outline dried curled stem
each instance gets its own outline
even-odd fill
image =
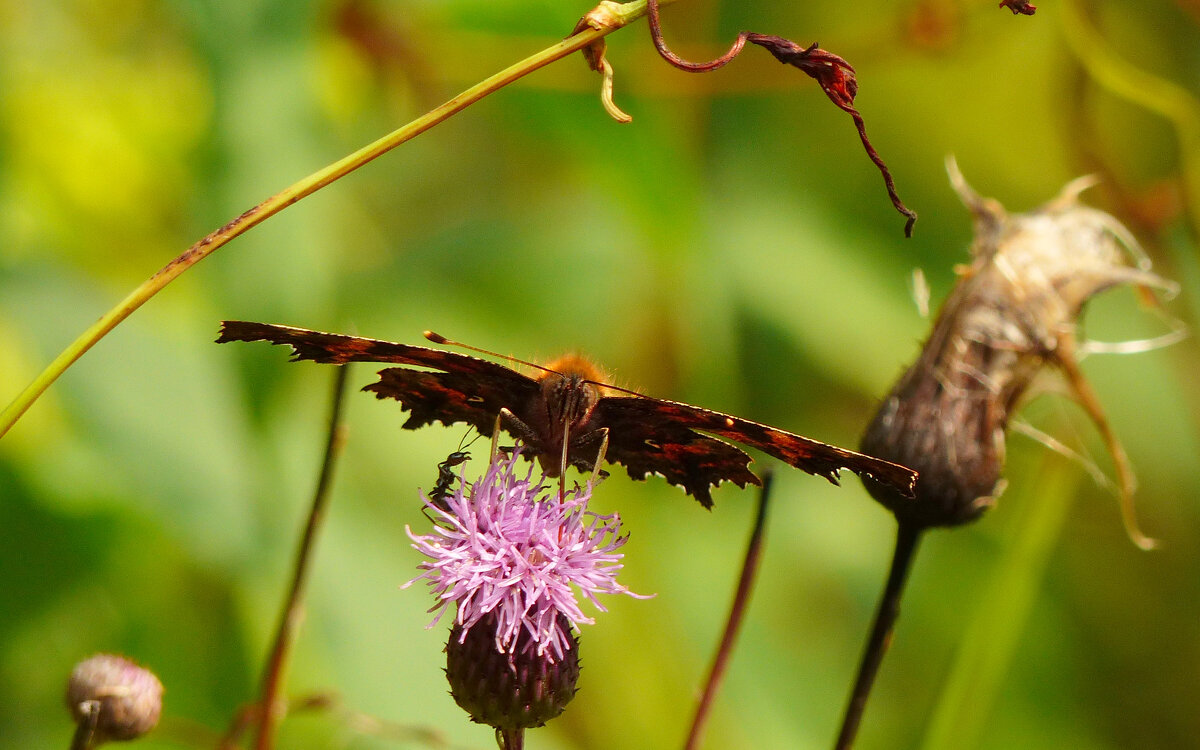
[[[821,49],[817,43],[804,47],[782,37],[741,31],[727,53],[708,62],[696,63],[684,60],[669,49],[663,39],[659,15],[658,0],[647,0],[647,12],[653,43],[660,55],[673,66],[689,72],[708,72],[724,66],[740,54],[747,41],[765,48],[782,63],[792,65],[816,80],[830,101],[852,117],[861,141],[869,157],[882,174],[889,197],[896,210],[906,217],[905,236],[910,238],[917,214],[906,206],[898,195],[890,170],[871,143],[866,133],[864,120],[853,104],[857,91],[857,82],[854,69],[846,60],[837,55]]]
[[[896,210],[906,217],[905,236],[911,237],[917,214],[906,206],[898,195],[890,170],[871,143],[866,133],[864,120],[853,104],[857,91],[857,82],[854,69],[846,60],[837,55],[821,49],[814,43],[808,47],[802,47],[784,38],[759,34],[748,34],[748,41],[765,48],[781,62],[798,68],[817,81],[828,98],[841,109],[851,115],[866,153],[882,174],[889,197]]]
[[[1001,0],[998,7],[1003,8],[1008,7],[1014,15],[1034,15],[1036,11],[1036,6],[1029,4],[1028,0]]]

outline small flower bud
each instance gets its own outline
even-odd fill
[[[570,646],[557,661],[548,653],[540,653],[526,631],[522,631],[511,654],[497,649],[497,619],[490,613],[470,628],[462,642],[462,627],[458,624],[452,629],[447,647],[447,676],[455,702],[470,715],[473,721],[505,731],[539,727],[562,713],[575,694],[579,674],[578,641],[572,634]],[[560,613],[558,627],[569,633],[569,623]]]
[[[83,720],[93,711],[98,711],[92,745],[115,740],[133,740],[156,727],[161,713],[163,686],[153,673],[120,656],[105,654],[98,654],[76,665],[70,677],[66,695],[67,705],[77,723]]]

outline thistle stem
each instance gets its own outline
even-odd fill
[[[281,611],[275,640],[263,679],[257,736],[255,746],[257,750],[270,750],[278,723],[286,712],[286,701],[280,694],[288,660],[303,614],[309,563],[325,514],[334,467],[345,438],[345,429],[342,423],[342,410],[349,366],[335,367],[332,391],[328,435],[320,471],[306,526],[297,551],[291,588]]]
[[[500,750],[523,750],[524,746],[524,730],[519,728],[518,729],[496,730],[496,735],[498,746]]]
[[[646,14],[646,0],[618,4],[605,1],[600,4],[609,12],[604,28],[587,28],[501,71],[471,87],[422,116],[355,152],[304,178],[248,210],[225,225],[202,238],[127,295],[66,347],[0,414],[0,437],[4,436],[37,399],[76,361],[109,332],[182,273],[218,249],[268,218],[440,123],[488,95],[540,68],[574,53]],[[676,0],[659,0],[661,6]]]
[[[764,538],[768,499],[773,480],[773,472],[767,471],[762,478],[756,517],[745,556],[740,577],[723,635],[713,660],[703,694],[699,700],[684,750],[694,750],[699,747],[702,733],[713,701],[724,674],[746,611],[759,566]]]
[[[82,703],[80,717],[70,745],[70,750],[91,750],[101,708],[100,701],[90,700]]]
[[[849,750],[852,746],[863,716],[867,700],[883,658],[890,644],[892,633],[900,611],[900,601],[912,560],[917,550],[923,528],[910,523],[899,522],[895,548],[887,582],[879,602],[871,632],[865,647],[855,683],[843,719],[835,750]]]

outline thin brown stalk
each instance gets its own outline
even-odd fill
[[[270,750],[278,723],[286,712],[286,700],[279,694],[288,660],[304,612],[304,597],[310,568],[309,563],[325,515],[334,467],[345,438],[345,429],[342,423],[342,410],[349,366],[336,367],[333,380],[328,433],[323,459],[305,530],[297,550],[295,566],[291,588],[280,615],[275,641],[264,678],[259,702],[262,708],[256,744],[257,750]]]
[[[265,668],[260,696],[256,702],[239,710],[219,746],[223,748],[236,747],[240,737],[250,725],[257,724],[258,730],[255,746],[258,750],[272,749],[277,726],[287,711],[286,701],[280,694],[290,653],[303,617],[304,599],[312,554],[325,515],[334,467],[344,441],[345,430],[342,421],[342,409],[349,367],[343,366],[335,369],[332,391],[328,433],[322,462],[306,526],[298,545],[291,585],[281,611],[272,650]]]
[[[865,710],[866,703],[883,658],[890,644],[892,633],[900,611],[900,602],[909,570],[924,528],[914,523],[901,521],[898,526],[896,543],[888,579],[879,602],[871,632],[864,650],[856,680],[844,716],[840,732],[835,745],[835,750],[848,750],[852,747]]]
[[[70,750],[90,750],[93,746],[93,741],[100,714],[101,706],[100,701],[84,701],[81,710],[81,714],[71,741]]]
[[[675,67],[691,72],[708,72],[724,66],[739,55],[745,44],[750,32],[741,32],[731,47],[724,55],[705,63],[695,63],[684,60],[671,51],[667,46],[662,34],[659,12],[659,0],[647,0],[647,14],[653,42],[657,51],[668,62]]]
[[[722,638],[713,659],[703,693],[698,703],[685,745],[685,750],[694,750],[698,748],[711,706],[724,675],[746,612],[760,562],[765,533],[765,525],[769,495],[773,479],[773,472],[767,471],[762,478],[756,517],[747,548],[738,584]]]

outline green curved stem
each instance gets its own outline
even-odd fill
[[[1173,125],[1179,142],[1180,164],[1184,185],[1187,217],[1193,237],[1200,240],[1200,101],[1184,87],[1145,72],[1121,57],[1105,40],[1089,21],[1081,0],[1068,0],[1062,4],[1063,29],[1069,45],[1088,73],[1097,83],[1114,94],[1163,117]]]
[[[578,51],[646,14],[646,0],[620,4],[604,1],[596,8],[604,12],[603,28],[587,28],[501,71],[471,87],[424,115],[357,151],[304,178],[250,209],[197,242],[135,289],[67,346],[0,414],[0,438],[4,435],[59,376],[110,331],[182,273],[230,241],[277,213],[440,123],[488,95],[540,68]],[[660,0],[660,6],[676,0]]]

